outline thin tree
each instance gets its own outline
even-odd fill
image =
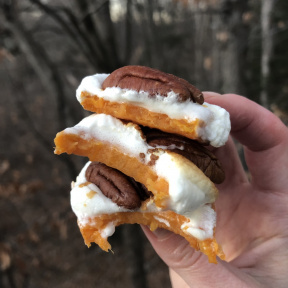
[[[273,42],[272,32],[271,25],[271,17],[275,0],[262,0],[261,13],[261,20],[262,40],[262,44],[261,67],[262,88],[260,96],[260,102],[264,107],[269,108],[268,82],[268,80],[270,73],[270,61],[272,56]]]

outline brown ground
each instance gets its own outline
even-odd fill
[[[58,130],[55,112],[56,108],[54,100],[47,96],[35,76],[30,76],[28,70],[23,83],[26,91],[22,90],[16,85],[12,85],[5,66],[1,66],[0,75],[1,96],[0,101],[0,288],[49,287],[69,288],[78,287],[128,287],[170,287],[167,267],[159,258],[143,235],[138,226],[132,225],[119,227],[111,238],[111,242],[114,254],[104,252],[95,245],[88,249],[85,245],[76,223],[76,219],[70,207],[69,198],[71,176],[68,172],[67,166],[53,152],[53,138]],[[14,74],[25,75],[25,71],[13,70],[20,63],[9,63],[10,70],[18,80],[19,76]],[[81,119],[82,108],[75,100],[74,91],[71,91],[71,103],[77,108]],[[79,172],[85,160],[71,156],[71,158]],[[48,145],[41,140],[42,135],[47,140]],[[144,271],[147,277],[145,281]]]

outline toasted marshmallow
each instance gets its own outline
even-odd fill
[[[138,125],[133,123],[124,124],[123,122],[111,116],[103,114],[94,114],[85,118],[74,127],[65,129],[62,134],[58,133],[55,141],[56,145],[56,153],[63,152],[61,147],[57,144],[57,138],[66,135],[76,135],[88,142],[92,141],[98,142],[105,143],[112,146],[120,151],[123,155],[127,154],[129,157],[125,166],[129,166],[129,158],[137,159],[138,162],[143,164],[153,171],[158,177],[164,179],[168,184],[168,194],[160,206],[163,206],[165,210],[171,210],[179,214],[191,212],[204,205],[215,201],[217,194],[217,190],[215,186],[204,174],[198,167],[184,157],[174,153],[160,149],[151,154],[151,150],[155,150],[155,148],[148,145],[145,140]],[[123,160],[119,159],[113,166],[120,170],[122,169],[116,165],[123,165]],[[76,150],[78,142],[68,144]],[[146,179],[141,179],[141,174],[137,180],[141,183],[145,183]],[[65,152],[77,154],[75,151],[65,151]],[[150,190],[157,197],[157,191]],[[89,159],[93,161],[99,161],[99,159]],[[108,165],[105,161],[101,159],[102,162]],[[151,164],[151,159],[154,159],[153,164]],[[126,173],[129,176],[135,176]]]
[[[88,162],[83,168],[77,178],[75,183],[73,185],[71,192],[71,206],[78,219],[79,225],[84,226],[88,224],[90,220],[102,215],[113,214],[121,212],[131,212],[131,210],[119,206],[110,199],[105,196],[99,188],[95,184],[91,183],[86,179],[85,174],[87,168],[91,162]],[[178,214],[186,217],[186,221],[180,226],[184,233],[192,236],[200,240],[208,239],[213,237],[213,231],[216,221],[216,212],[212,209],[210,204],[202,204],[195,208],[195,210],[188,212],[178,213],[177,205],[171,203],[170,208]],[[132,211],[134,212],[151,213],[149,212],[156,213],[154,217],[157,221],[162,222],[168,227],[170,227],[169,221],[156,215],[166,210],[155,205],[154,201],[149,201],[145,208],[138,208]],[[101,231],[102,235],[106,235],[106,238],[114,233],[115,229],[113,222],[107,227]],[[189,200],[193,200],[193,194],[192,192]]]
[[[105,251],[112,250],[107,238],[113,234],[116,226],[126,223],[130,224],[137,223],[150,226],[150,229],[164,228],[182,236],[189,242],[191,246],[207,255],[210,262],[217,263],[216,257],[226,258],[215,238],[216,212],[214,203],[219,193],[212,181],[219,183],[224,180],[224,172],[215,156],[189,139],[217,147],[224,145],[228,139],[231,126],[228,112],[221,107],[204,102],[202,92],[184,80],[146,67],[127,67],[115,74],[98,74],[86,77],[82,81],[76,92],[77,99],[86,110],[97,113],[85,118],[75,126],[58,133],[55,139],[55,154],[67,153],[88,157],[90,161],[84,166],[71,188],[71,206],[78,219],[79,227],[87,247],[94,241]]]
[[[155,113],[163,115],[167,115],[170,119],[183,120],[187,121],[188,128],[189,130],[189,123],[194,125],[197,123],[195,140],[198,138],[209,143],[213,146],[218,147],[224,145],[228,138],[231,127],[229,114],[224,108],[204,102],[203,105],[189,101],[180,102],[177,100],[178,95],[172,91],[166,96],[158,95],[152,97],[145,91],[138,91],[127,89],[122,89],[118,87],[109,87],[105,89],[102,89],[102,84],[109,74],[96,74],[94,75],[85,77],[82,81],[76,92],[77,100],[83,105],[84,101],[96,95],[99,98],[109,102],[122,104],[124,103],[128,103],[136,107],[140,107]],[[97,110],[87,109],[94,112],[102,113],[101,109]],[[129,114],[128,112],[125,119],[133,121],[135,119],[129,118]],[[161,130],[161,127],[153,126],[157,128]],[[118,117],[116,114],[112,116]],[[166,131],[172,133],[174,131]]]

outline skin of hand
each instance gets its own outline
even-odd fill
[[[231,125],[231,136],[225,146],[215,149],[214,152],[223,165],[226,175],[224,183],[217,185],[219,196],[216,202],[217,219],[216,238],[221,245],[226,255],[226,261],[218,260],[218,264],[209,263],[206,256],[190,247],[183,238],[168,231],[160,229],[152,232],[146,227],[142,228],[154,248],[169,268],[172,286],[180,288],[193,287],[288,287],[288,129],[275,115],[261,106],[241,96],[230,94],[221,95],[211,92],[204,92],[205,101],[223,107],[230,113]],[[244,147],[245,158],[249,171],[249,178],[242,166],[232,137],[238,140]]]

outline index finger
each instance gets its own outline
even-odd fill
[[[242,144],[246,147],[246,160],[254,182],[259,187],[267,189],[280,189],[287,181],[287,176],[284,171],[288,169],[288,129],[274,114],[256,103],[244,97],[233,94],[226,94],[222,95],[210,92],[205,92],[204,97],[207,102],[221,106],[230,113],[231,125],[231,134]]]
[[[249,149],[253,151],[261,151],[269,149],[276,146],[287,138],[287,127],[271,112],[254,102],[242,96],[231,94],[226,94],[222,95],[211,92],[204,92],[205,100],[206,101],[212,104],[218,105],[224,108],[230,113],[231,125],[231,134],[241,143]]]

